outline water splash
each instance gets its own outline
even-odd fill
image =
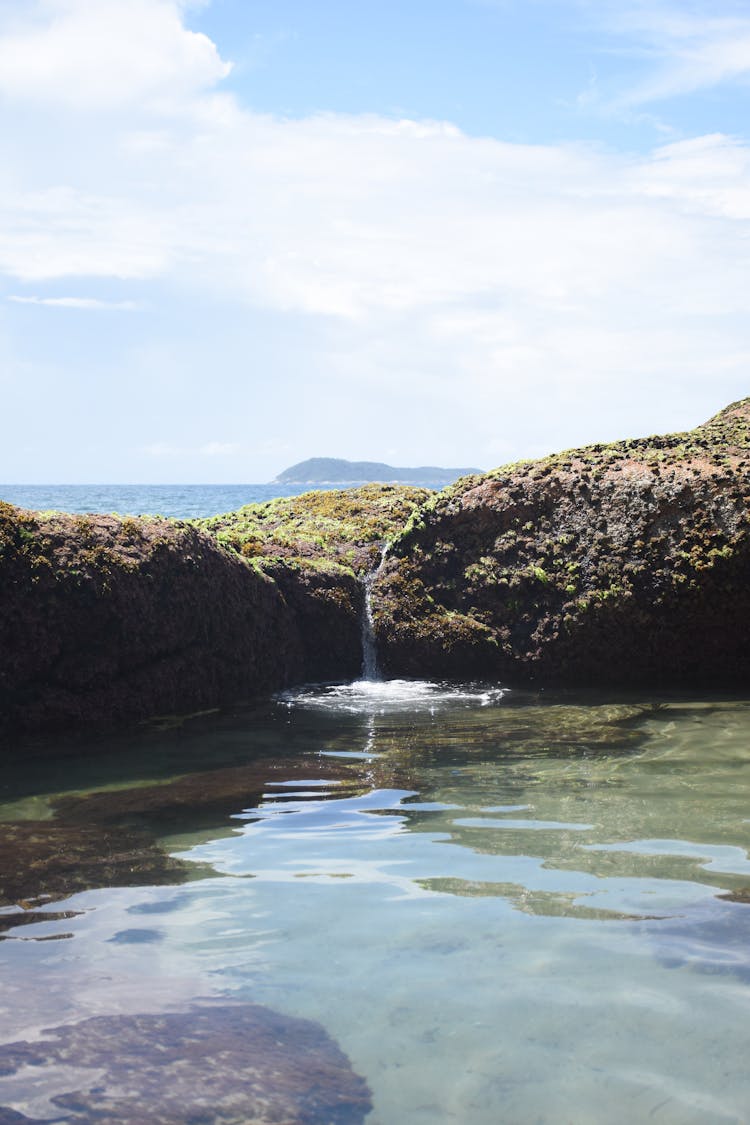
[[[367,680],[363,679],[352,683],[332,685],[314,685],[288,690],[276,696],[277,700],[288,707],[366,715],[378,715],[419,711],[434,714],[440,711],[461,707],[474,708],[499,704],[508,694],[508,689],[496,684],[433,682],[421,680]]]
[[[382,676],[378,663],[374,622],[372,610],[372,588],[386,560],[388,549],[387,544],[382,548],[378,565],[366,575],[363,582],[364,592],[363,610],[361,619],[362,681],[375,682],[381,680]]]

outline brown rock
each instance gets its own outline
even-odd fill
[[[0,1103],[0,1123],[44,1121],[56,1110],[55,1120],[115,1125],[142,1125],[145,1121],[165,1125],[280,1125],[358,1125],[372,1108],[367,1084],[353,1072],[348,1060],[321,1026],[306,1020],[292,1018],[253,1004],[231,1004],[196,1007],[187,1012],[128,1016],[99,1016],[42,1032],[41,1039],[0,1046]],[[8,1104],[2,1089],[22,1069],[27,1075],[22,1096],[17,1091]],[[47,1103],[41,1118],[29,1103]]]
[[[54,729],[86,723],[110,724],[170,711],[190,711],[268,692],[301,676],[301,657],[284,600],[273,581],[196,529],[170,520],[31,513],[0,502],[0,727],[7,729]]]
[[[183,881],[193,869],[191,865],[171,858],[155,846],[152,837],[146,832],[98,824],[59,824],[48,821],[10,823],[0,826],[0,906],[23,905],[22,909],[38,901],[57,900],[94,887],[174,884]],[[13,924],[14,914],[7,917]]]
[[[423,507],[395,543],[373,591],[376,631],[383,664],[389,674],[467,676],[582,684],[738,684],[750,678],[750,563],[748,506],[750,502],[750,401],[745,399],[691,433],[590,447],[463,480]]]

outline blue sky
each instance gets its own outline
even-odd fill
[[[750,74],[750,9],[746,3],[549,0],[244,0],[0,0],[0,390],[8,420],[0,450],[0,482],[266,481],[292,462],[314,455],[484,467],[581,443],[693,426],[750,389],[750,150],[746,128]]]

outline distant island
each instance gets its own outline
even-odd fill
[[[355,461],[335,458],[318,457],[305,460],[288,468],[278,475],[271,483],[286,484],[301,484],[385,482],[414,483],[427,481],[448,484],[463,476],[481,473],[479,468],[444,468],[432,466],[410,467],[395,467],[381,462]]]

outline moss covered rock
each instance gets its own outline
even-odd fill
[[[747,624],[750,613],[750,400],[742,400],[692,432],[592,446],[466,478],[440,493],[405,486],[375,485],[277,500],[202,521],[31,513],[0,502],[0,730],[56,728],[90,722],[115,723],[165,712],[191,711],[263,694],[293,683],[351,678],[360,671],[364,577],[377,566],[384,544],[389,550],[371,591],[381,666],[391,675],[474,677],[577,684],[744,684],[750,676]]]
[[[305,680],[323,681],[356,677],[362,666],[361,637],[364,591],[362,578],[378,564],[383,546],[395,536],[432,493],[428,489],[387,484],[372,484],[350,489],[318,491],[246,506],[236,511],[194,523],[274,580],[290,610],[295,643],[301,654]]]
[[[196,526],[216,537],[218,541],[248,558],[255,558],[261,563],[292,560],[298,563],[333,563],[361,576],[377,564],[382,544],[399,533],[418,508],[432,495],[429,489],[387,484],[369,484],[357,488],[312,492],[259,504],[250,504],[236,511],[203,520],[194,521]]]
[[[277,688],[303,674],[302,657],[288,609],[275,582],[193,527],[165,519],[32,513],[1,503],[0,512],[0,728],[56,729],[87,722],[111,723],[167,711],[190,711]]]
[[[185,522],[160,518],[30,512],[0,501],[0,734],[22,730],[55,730],[87,724],[110,725],[163,713],[188,712],[259,696],[296,682],[353,677],[361,667],[362,576],[376,563],[383,542],[401,528],[428,490],[382,485],[302,496],[253,506],[210,520]]]
[[[398,536],[373,591],[376,631],[383,664],[390,674],[481,675],[571,683],[745,683],[749,675],[750,553],[748,545],[750,490],[750,400],[743,400],[689,433],[592,446],[464,479],[422,505]]]

